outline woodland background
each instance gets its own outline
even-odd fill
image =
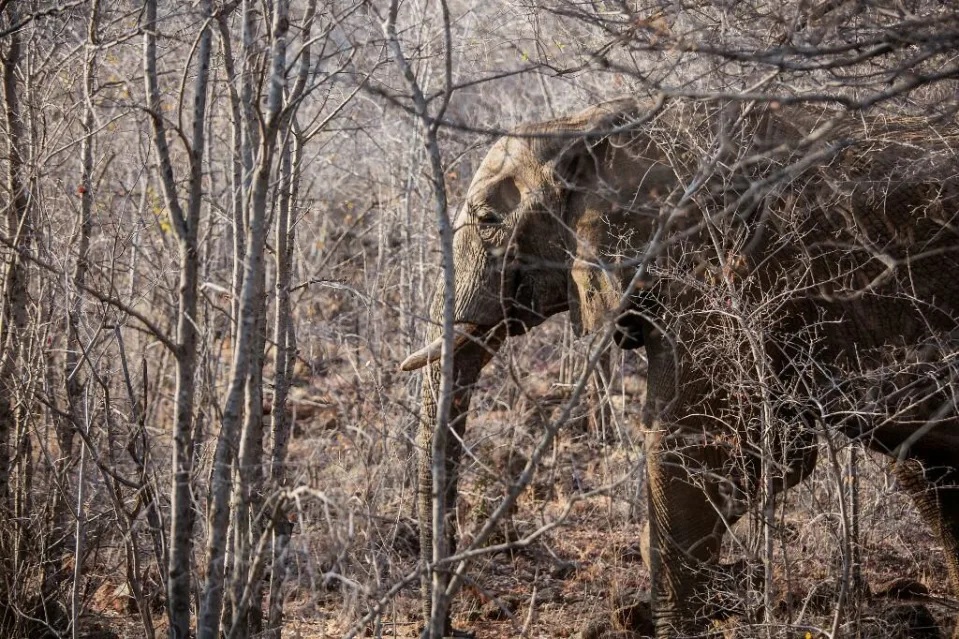
[[[392,0],[0,1],[2,273],[0,334],[0,636],[215,637],[221,629],[230,637],[416,636],[418,624],[413,467],[419,377],[397,371],[404,356],[422,345],[429,299],[440,272],[436,195],[446,193],[453,211],[488,143],[517,123],[563,114],[621,95],[816,101],[846,108],[955,120],[959,103],[959,16],[953,2],[929,0],[822,0],[723,2],[652,0]],[[455,603],[459,623],[484,636],[589,636],[629,631],[627,596],[647,585],[636,536],[644,516],[639,412],[643,394],[643,355],[616,353],[583,406],[578,407],[499,537],[515,548],[478,558],[470,584]],[[781,508],[781,630],[791,637],[868,624],[868,606],[835,607],[841,565],[854,565],[870,585],[909,574],[937,597],[947,585],[932,539],[879,460],[839,448]],[[466,536],[492,511],[584,365],[584,347],[560,317],[501,351],[474,397],[459,527]],[[745,529],[739,553],[763,552],[756,535]]]

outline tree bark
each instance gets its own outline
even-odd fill
[[[192,536],[194,517],[192,482],[194,452],[193,429],[194,385],[198,339],[196,318],[199,264],[198,231],[200,215],[207,94],[212,35],[208,20],[202,27],[197,49],[197,70],[194,88],[193,122],[189,153],[188,199],[186,212],[180,205],[162,112],[157,66],[157,0],[146,0],[144,10],[144,69],[148,106],[153,132],[154,147],[158,157],[161,182],[167,207],[178,242],[180,275],[176,343],[176,381],[174,415],[172,511],[168,570],[167,601],[171,639],[187,639],[190,635],[190,611]],[[211,0],[201,0],[200,11],[205,19],[212,15]]]
[[[283,490],[287,483],[285,464],[292,424],[287,414],[286,409],[296,351],[296,338],[292,321],[292,311],[290,295],[295,227],[291,222],[295,204],[302,148],[293,132],[284,150],[281,169],[280,203],[275,228],[276,260],[275,293],[276,301],[274,333],[275,349],[275,385],[272,414],[272,452],[270,464],[270,485],[273,490]],[[288,508],[282,503],[273,522],[273,539],[267,631],[269,639],[280,639],[283,614],[283,585],[286,578],[286,556],[293,525],[286,518]]]
[[[452,43],[449,11],[445,0],[440,1],[444,38],[444,87],[436,113],[431,115],[427,99],[401,46],[396,27],[399,8],[398,0],[390,2],[385,29],[389,47],[411,92],[415,114],[424,128],[434,200],[434,208],[442,253],[443,285],[441,296],[437,298],[442,313],[435,313],[441,321],[443,343],[440,363],[428,367],[423,389],[423,410],[418,438],[419,448],[419,490],[421,549],[424,565],[437,565],[448,557],[453,537],[447,530],[447,513],[451,503],[455,503],[457,470],[459,459],[461,438],[450,439],[457,383],[453,349],[454,335],[454,278],[453,233],[449,212],[444,168],[437,135],[439,127],[450,101],[453,89],[452,64]],[[425,622],[427,626],[424,633],[428,638],[438,639],[447,631],[448,619],[446,588],[449,577],[434,569],[431,589],[423,582]],[[464,415],[469,403],[469,388],[475,381],[483,365],[472,367],[471,362],[463,361],[463,393],[460,404]],[[424,500],[427,492],[431,495],[430,514],[426,513]],[[481,348],[478,354],[481,358],[485,352]]]
[[[280,125],[285,80],[288,21],[288,3],[282,0],[274,3],[273,26],[273,42],[270,53],[271,69],[268,86],[267,105],[249,206],[249,223],[237,338],[234,344],[234,364],[215,453],[210,502],[210,533],[207,546],[207,575],[197,632],[198,639],[213,639],[217,636],[224,591],[224,563],[230,511],[232,457],[238,456],[237,492],[241,503],[233,502],[237,511],[234,520],[244,530],[237,532],[234,540],[247,539],[249,508],[249,488],[252,484],[251,465],[259,459],[255,449],[262,450],[262,429],[257,434],[256,421],[243,420],[243,400],[252,366],[262,366],[262,358],[257,364],[252,357],[264,313],[263,284],[267,198],[278,129]],[[246,569],[240,567],[242,549],[234,548],[234,573],[239,580],[247,575]],[[234,623],[240,622],[245,615],[242,611],[234,611]],[[238,439],[240,443],[238,452],[232,448]],[[262,411],[262,402],[257,410]]]
[[[20,33],[14,30],[7,38],[6,48],[2,58],[2,73],[4,112],[7,135],[7,200],[4,207],[5,233],[14,241],[14,247],[4,255],[2,302],[0,313],[0,344],[3,348],[0,357],[0,513],[3,519],[19,522],[14,530],[13,544],[2,553],[9,575],[16,574],[24,558],[25,540],[29,533],[26,528],[29,494],[11,495],[11,464],[19,449],[29,441],[22,441],[24,410],[17,400],[23,342],[29,321],[28,306],[27,271],[19,253],[31,250],[33,241],[33,222],[30,209],[26,171],[27,144],[24,121],[19,95],[18,76],[22,52]],[[9,5],[4,16],[9,24],[17,23],[19,15],[15,6]],[[24,469],[17,478],[21,488],[26,480],[31,462],[28,455],[23,458]]]

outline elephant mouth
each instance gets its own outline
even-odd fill
[[[454,329],[456,333],[453,337],[453,352],[455,353],[465,346],[472,344],[488,350],[492,356],[507,335],[512,333],[509,327],[510,322],[501,322],[493,326],[483,326],[464,322],[455,324]],[[443,339],[442,337],[406,357],[400,365],[400,370],[408,372],[414,371],[439,360],[443,353]]]

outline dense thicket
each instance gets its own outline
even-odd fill
[[[415,622],[416,543],[411,465],[418,396],[417,379],[397,373],[397,362],[423,342],[429,298],[441,272],[436,200],[441,189],[454,211],[487,142],[522,121],[547,118],[620,95],[821,102],[837,108],[955,120],[959,102],[959,14],[950,2],[923,0],[876,2],[468,1],[159,0],[0,1],[0,69],[2,73],[0,359],[0,633],[4,636],[80,636],[96,624],[133,636],[281,635],[286,607],[332,634],[383,633]],[[557,449],[519,527],[546,534],[568,521],[616,537],[641,515],[635,426],[643,361],[617,357],[592,393],[595,406],[589,436]],[[583,347],[561,320],[535,336],[515,343],[482,382],[473,405],[488,421],[473,420],[465,479],[473,488],[461,523],[480,521],[504,492],[517,457],[530,449],[582,362]],[[826,480],[807,497],[822,511],[841,491]],[[512,605],[510,624],[548,634],[553,620],[519,619]],[[571,521],[569,503],[583,499],[591,516]],[[863,514],[887,521],[884,502]],[[543,569],[562,574],[569,557]],[[479,583],[477,601],[495,600]]]

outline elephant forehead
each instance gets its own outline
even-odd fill
[[[520,185],[529,185],[530,181],[536,179],[539,165],[525,140],[516,138],[504,138],[499,140],[493,145],[476,172],[470,191],[488,189],[494,184],[506,178],[512,178]]]

